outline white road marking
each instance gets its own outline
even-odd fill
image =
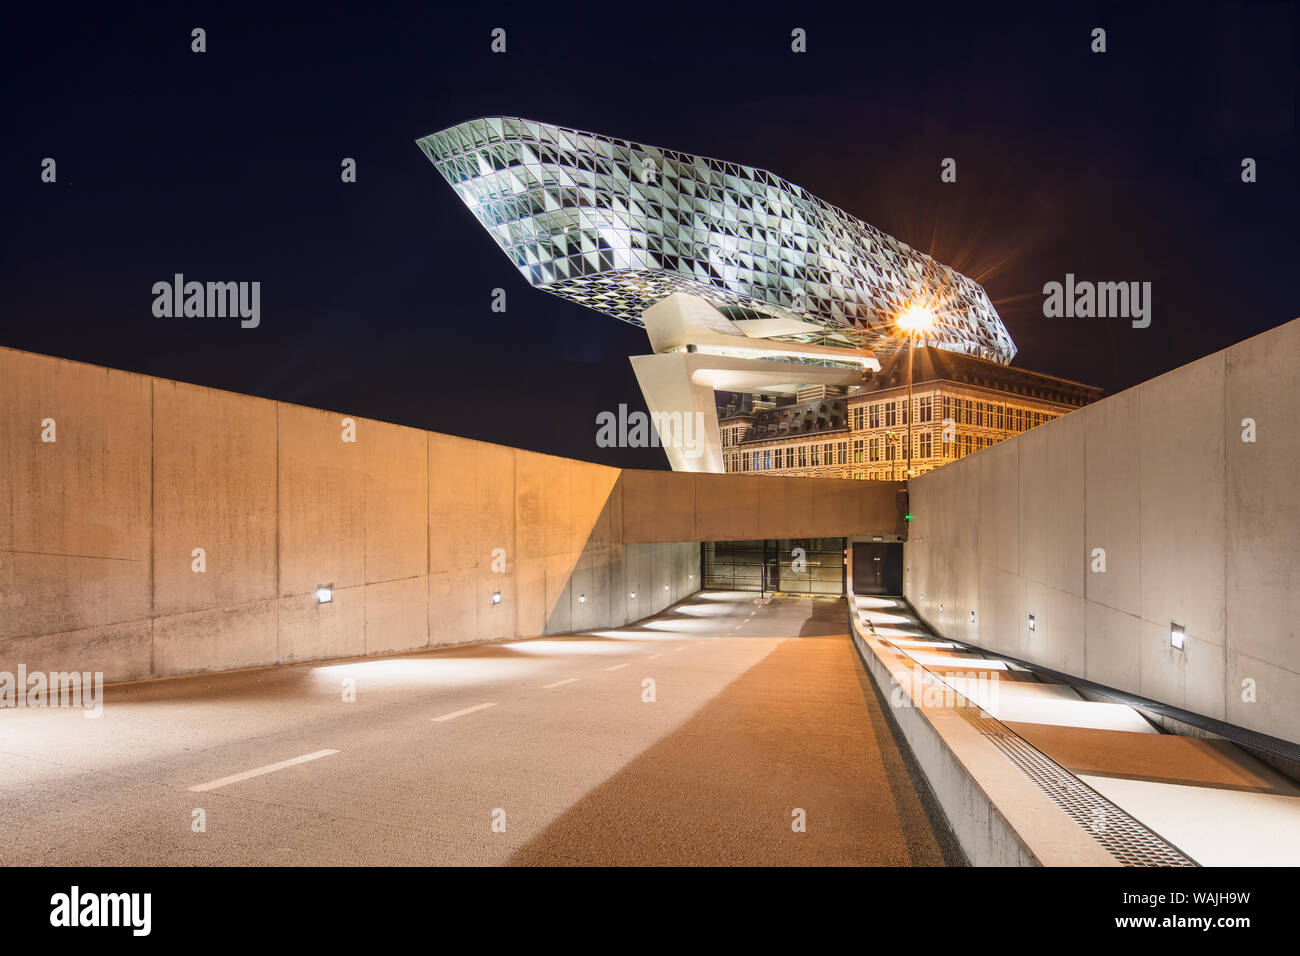
[[[188,788],[192,792],[204,792],[209,791],[258,776],[266,774],[338,753],[339,751],[331,749],[327,749],[297,757],[195,786]]]
[[[647,660],[653,660],[663,656],[662,652],[648,657]]]
[[[494,701],[473,706],[460,710],[442,715],[431,719],[432,721],[441,722],[450,720],[497,705]]]
[[[543,689],[548,689],[579,681],[579,678],[568,678],[551,683],[543,686]]]
[[[674,648],[674,651],[681,651],[686,649],[685,645],[680,647]]]
[[[612,671],[616,670],[630,666],[630,663],[625,663],[605,668],[606,671]]]

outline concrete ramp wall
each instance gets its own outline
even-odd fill
[[[865,535],[903,535],[905,528],[902,493],[906,483],[844,479],[779,477],[756,474],[677,473],[664,471],[624,470],[621,479],[624,541],[698,540],[711,541]]]
[[[0,348],[0,671],[102,671],[110,681],[398,651],[423,647],[619,626],[654,614],[699,588],[699,540],[756,537],[766,522],[770,536],[893,533],[899,522],[895,489],[883,492],[863,482],[639,472],[618,469]],[[321,586],[333,586],[333,601],[321,605],[313,595]]]
[[[1293,742],[1300,742],[1300,398],[1300,324],[1297,320],[931,472],[910,482],[912,521],[905,556],[907,597],[932,627],[947,636]],[[1174,622],[1186,630],[1184,650],[1172,647],[1169,633]]]
[[[619,625],[656,613],[698,588],[698,543],[622,543],[620,470],[363,419],[9,350],[0,350],[0,670],[92,670],[118,680],[376,653]],[[317,603],[315,590],[332,584],[332,602]]]

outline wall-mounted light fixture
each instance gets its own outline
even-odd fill
[[[630,599],[636,599],[636,592],[632,590],[629,594]]]
[[[494,605],[500,604],[502,599],[501,591],[497,591],[492,593],[491,602]]]
[[[1170,638],[1171,646],[1179,650],[1183,650],[1185,642],[1185,629],[1182,625],[1171,622],[1170,631]]]
[[[971,625],[976,623],[976,614],[974,610],[971,610],[970,613],[970,620]]]
[[[585,593],[579,594],[578,600],[579,604],[585,605],[585,600],[586,598]]]
[[[330,603],[332,599],[333,584],[320,587],[315,591],[315,598],[318,604]]]
[[[1036,630],[1036,623],[1034,614],[1029,614],[1027,624],[1028,622],[1028,629],[1032,631]]]

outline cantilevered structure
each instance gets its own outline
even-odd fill
[[[806,384],[857,384],[866,370],[880,368],[872,350],[897,344],[898,317],[909,309],[922,309],[934,319],[925,336],[929,345],[1007,364],[1016,347],[980,284],[768,171],[522,119],[492,117],[468,121],[417,140],[422,150],[532,285],[648,329],[655,354],[631,360],[652,413],[703,414],[711,444],[698,459],[667,446],[670,461],[676,470],[722,471],[712,389],[789,393]]]

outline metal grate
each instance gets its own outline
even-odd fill
[[[985,712],[975,707],[958,708],[962,716],[986,737],[1029,779],[1077,824],[1124,866],[1156,866],[1176,867],[1197,866],[1195,862],[1168,842]]]
[[[890,644],[896,652],[920,668],[923,682],[942,695],[956,694],[959,703],[954,709],[983,735],[1059,808],[1122,865],[1140,867],[1182,867],[1197,866],[1196,862],[1029,743],[951,685],[939,678],[886,638],[873,633],[877,640]]]

